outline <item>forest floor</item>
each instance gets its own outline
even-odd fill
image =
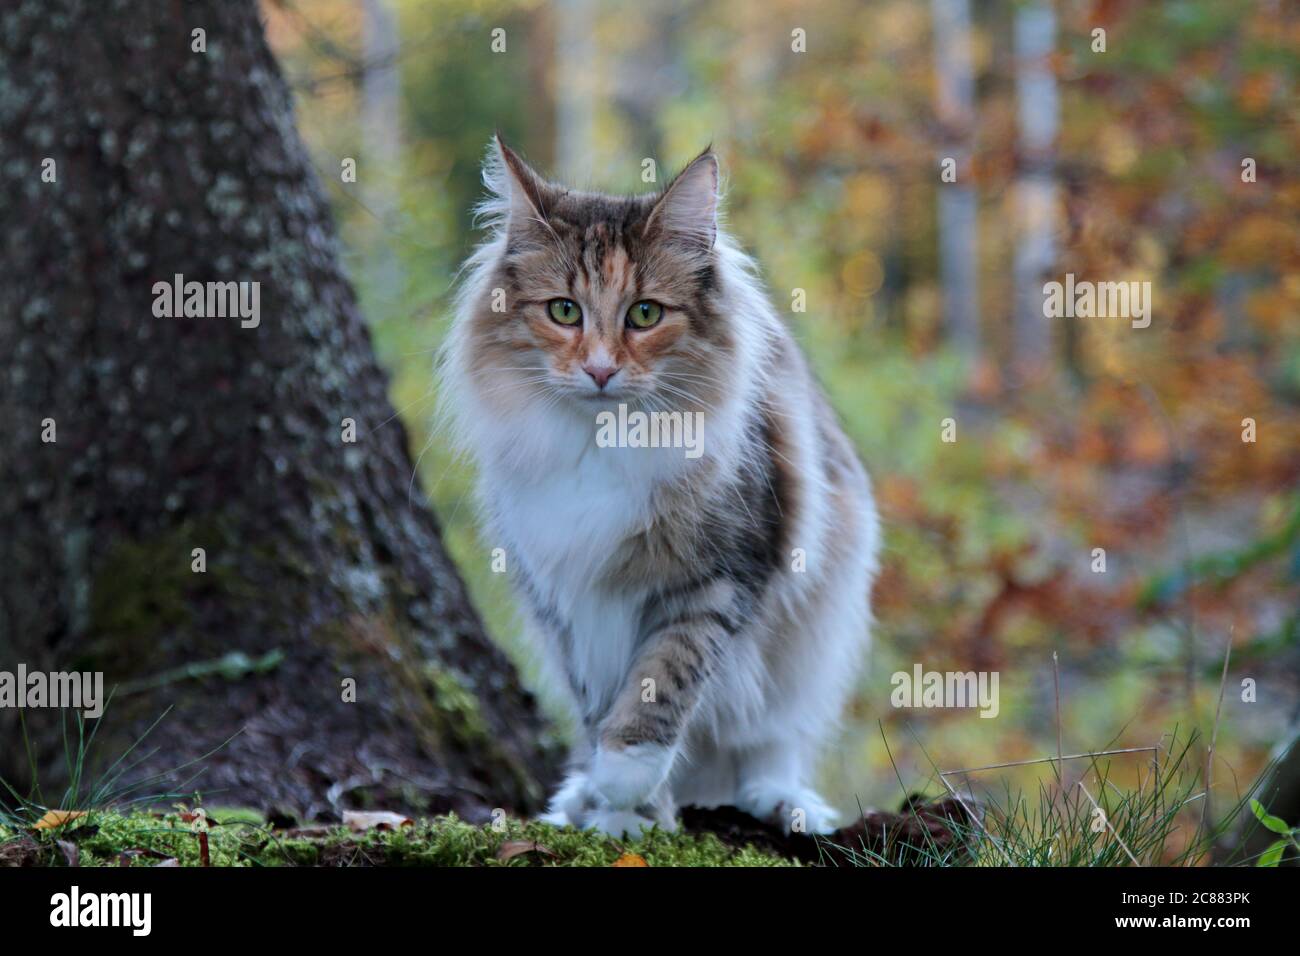
[[[0,866],[216,866],[745,866],[850,865],[865,861],[900,834],[934,846],[950,839],[938,815],[947,805],[918,806],[920,813],[867,813],[856,823],[825,838],[782,833],[730,808],[706,811],[688,808],[676,833],[653,830],[636,839],[614,839],[598,833],[509,818],[479,826],[452,815],[415,820],[388,813],[349,813],[341,824],[278,828],[253,811],[215,809],[201,816],[181,806],[170,812],[100,810],[72,816],[53,811],[33,828],[0,825]]]
[[[52,830],[36,833],[0,830],[0,865],[35,866],[216,866],[597,866],[768,866],[797,865],[794,860],[750,847],[734,847],[709,834],[651,832],[639,841],[618,841],[599,834],[507,819],[499,826],[476,826],[452,816],[373,826],[360,830],[343,825],[275,829],[251,815],[216,816],[203,836],[178,814],[121,813],[107,812]]]

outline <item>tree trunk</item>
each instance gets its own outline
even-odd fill
[[[1015,307],[1014,330],[1014,356],[1021,371],[1030,376],[1044,368],[1051,354],[1051,330],[1043,312],[1042,283],[1056,264],[1057,204],[1053,167],[1053,155],[1059,120],[1059,105],[1055,76],[1049,61],[1055,47],[1056,17],[1050,5],[1037,0],[1017,8],[1015,23],[1016,80],[1021,156],[1016,190],[1018,233],[1014,264]]]
[[[554,761],[537,710],[504,655],[488,640],[419,492],[403,426],[395,417],[352,291],[342,274],[330,211],[294,128],[290,95],[265,42],[253,0],[139,4],[130,0],[24,0],[0,20],[0,217],[5,226],[0,291],[0,409],[0,670],[99,671],[116,691],[94,746],[114,760],[170,705],[171,709],[134,756],[157,747],[135,775],[176,767],[239,734],[204,761],[195,788],[221,803],[285,808],[309,817],[357,804],[480,815],[489,808],[535,809]],[[260,322],[234,317],[160,317],[154,284],[184,282],[260,282]],[[48,799],[63,761],[59,711],[23,711]],[[26,777],[16,709],[0,709],[0,775],[22,786]],[[355,679],[355,702],[343,701],[347,678]],[[193,50],[198,29],[205,30],[206,53]],[[355,420],[355,442],[344,440],[347,419]]]
[[[971,18],[969,0],[932,0],[936,86],[936,115],[942,128],[941,161],[956,161],[956,182],[940,182],[938,198],[938,227],[944,322],[950,340],[963,355],[977,360],[982,352],[978,284],[978,201],[971,168],[976,117],[974,69],[971,48]]]

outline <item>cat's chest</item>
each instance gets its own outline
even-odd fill
[[[518,564],[526,571],[532,594],[553,612],[560,626],[564,661],[589,716],[609,707],[636,650],[643,590],[613,583],[609,579],[625,543],[643,527],[650,504],[650,489],[630,479],[626,473],[594,457],[525,482],[516,475],[496,482],[491,493],[498,527],[517,550]]]
[[[567,464],[526,475],[520,472],[500,475],[492,484],[489,493],[499,527],[513,541],[528,572],[561,605],[569,604],[583,593],[600,588],[621,546],[647,524],[652,491],[650,481],[607,457],[610,450],[596,449]]]

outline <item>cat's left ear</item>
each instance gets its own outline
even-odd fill
[[[717,158],[710,145],[672,180],[654,206],[647,221],[646,230],[658,229],[667,236],[710,250],[716,241],[719,170]]]

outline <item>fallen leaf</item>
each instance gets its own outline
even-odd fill
[[[413,821],[409,818],[397,813],[382,811],[345,811],[343,815],[343,822],[354,832],[365,832],[372,829],[391,830],[395,828],[413,825]]]
[[[649,865],[643,857],[635,853],[625,852],[611,865],[615,867],[648,867]]]
[[[537,852],[554,858],[558,855],[548,848],[534,841],[505,841],[499,848],[496,855],[498,861],[504,862],[526,853]]]
[[[39,830],[56,828],[76,819],[86,816],[86,811],[48,810],[35,825],[34,829]]]

